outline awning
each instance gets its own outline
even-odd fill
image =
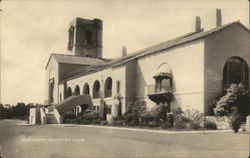
[[[71,112],[75,107],[81,105],[86,104],[90,106],[93,106],[93,104],[90,96],[88,95],[79,95],[77,96],[72,96],[67,98],[61,102],[57,104],[55,104],[55,107],[58,111],[61,116],[64,116]]]
[[[162,72],[160,72],[156,74],[152,77],[154,78],[158,78],[159,77],[164,78],[164,77],[168,78],[172,78],[172,73]]]

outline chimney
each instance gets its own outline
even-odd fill
[[[222,25],[222,14],[221,9],[215,9],[211,10],[212,11],[206,13],[204,17],[204,29],[207,30],[212,29],[218,27]]]
[[[195,31],[197,31],[201,30],[201,18],[198,16],[196,16],[195,19]]]
[[[122,57],[126,56],[127,55],[127,51],[126,46],[123,46],[122,49]]]
[[[216,27],[223,25],[222,24],[222,18],[221,9],[216,9]]]

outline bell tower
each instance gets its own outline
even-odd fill
[[[70,54],[77,56],[83,57],[87,57],[102,58],[102,20],[98,19],[88,20],[90,19],[85,19],[77,17],[77,18],[70,23],[70,26],[68,32],[68,45],[67,50],[68,50]]]

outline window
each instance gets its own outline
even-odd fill
[[[68,87],[67,94],[68,97],[72,96],[72,91],[70,87]]]
[[[156,92],[165,92],[171,89],[172,87],[172,78],[166,77],[157,77],[155,80],[156,84],[155,85]]]
[[[105,96],[106,97],[111,97],[112,95],[112,80],[110,77],[106,79],[105,86],[105,94],[104,92]]]
[[[116,84],[116,93],[120,93],[120,81],[117,81]]]
[[[97,79],[94,83],[93,90],[93,99],[100,98],[100,84],[98,80]]]
[[[96,106],[98,112],[99,109],[99,106]]]
[[[69,39],[68,44],[68,50],[72,50],[73,46],[74,38],[74,28],[75,27],[71,26],[68,31],[69,35],[69,37],[68,41]]]
[[[224,88],[228,88],[228,85],[233,83],[237,84],[241,83],[245,85],[248,85],[248,67],[245,61],[237,57],[232,57],[234,58],[230,58],[226,63],[223,70],[223,80]]]
[[[88,83],[85,83],[83,89],[83,94],[85,95],[89,95],[89,87]]]
[[[74,95],[80,95],[80,89],[78,85],[77,84],[74,91]]]

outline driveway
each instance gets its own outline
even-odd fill
[[[139,131],[132,131],[107,128],[99,128],[76,125],[42,125],[26,126],[22,121],[6,120],[0,120],[0,143],[1,149],[0,153],[3,158],[74,158],[97,157],[117,158],[120,157],[165,157],[173,158],[177,157],[194,158],[208,158],[206,157],[217,158],[227,157],[236,158],[245,158],[249,156],[249,136],[246,134],[235,134],[231,132],[205,133],[155,133]]]

